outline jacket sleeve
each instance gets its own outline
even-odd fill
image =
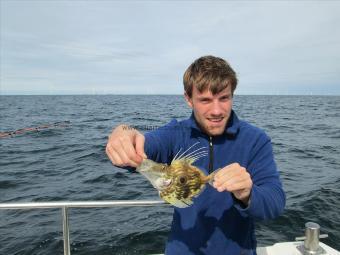
[[[274,158],[271,142],[269,137],[265,133],[261,133],[258,138],[257,141],[251,151],[250,156],[250,160],[247,169],[251,176],[253,183],[250,198],[250,204],[245,208],[240,207],[242,206],[236,204],[236,206],[242,215],[246,215],[252,217],[263,220],[276,218],[283,212],[286,200],[282,185]]]
[[[160,163],[170,163],[170,159],[172,154],[172,149],[174,145],[175,139],[174,134],[176,134],[177,122],[175,119],[168,124],[150,132],[144,134],[145,138],[145,142],[144,149],[147,156],[150,159]]]

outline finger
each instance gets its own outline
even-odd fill
[[[124,138],[119,140],[123,149],[122,154],[123,157],[130,162],[131,162],[135,165],[134,166],[138,165],[142,162],[143,158],[137,154],[135,147],[134,147],[131,139],[130,138],[128,139]]]
[[[220,178],[216,179],[216,182],[220,184],[227,182],[231,182],[236,181],[239,179],[240,179],[244,178],[248,176],[248,174],[245,170],[239,169],[231,171],[221,176]]]
[[[220,192],[225,190],[226,191],[233,192],[245,189],[250,189],[252,185],[252,183],[251,179],[247,178],[243,178],[233,182],[228,182],[224,183],[216,188],[218,189],[216,190],[220,191]]]
[[[251,185],[251,182],[248,180],[244,180],[242,181],[241,181],[229,184],[226,184],[226,190],[230,191],[228,192],[232,192],[248,189],[250,189]]]
[[[239,168],[237,169],[231,168],[227,169],[226,170],[226,171],[218,176],[214,178],[214,185],[219,186],[223,184],[223,183],[237,181],[237,180],[241,175],[241,179],[243,174],[244,174],[244,170],[243,170]]]
[[[140,165],[135,162],[129,159],[125,152],[123,151],[119,151],[112,155],[117,157],[115,158],[119,163],[120,161],[119,166],[123,167],[127,166],[134,167],[138,167],[136,166]]]
[[[137,134],[136,136],[135,145],[137,154],[144,158],[147,158],[147,156],[144,151],[144,147],[145,139],[144,135],[140,134]]]
[[[122,148],[118,151],[117,152],[122,160],[124,165],[127,166],[137,167],[140,163],[141,162],[135,161],[136,156],[138,160],[138,156],[135,151],[135,150],[132,145],[130,141],[131,140],[120,139],[121,147]]]
[[[114,164],[115,166],[119,166],[120,167],[124,166],[124,164],[122,160],[116,152],[113,152],[111,155],[112,158],[115,163]]]
[[[220,178],[225,175],[227,175],[231,173],[232,172],[233,172],[239,168],[240,168],[240,165],[238,163],[234,163],[229,165],[228,165],[223,168],[216,173],[215,177]]]
[[[231,180],[235,178],[240,174],[239,171],[228,171],[218,176],[214,179],[217,185],[221,184],[229,180]]]
[[[114,165],[123,167],[124,166],[129,166],[136,167],[137,164],[135,162],[131,162],[126,155],[123,147],[118,138],[117,140],[108,143],[106,148],[106,152],[111,161]]]
[[[106,153],[113,165],[117,165],[118,166],[122,165],[122,161],[121,160],[117,154],[112,147],[108,146],[106,148]]]
[[[221,189],[230,191],[230,187],[236,183],[237,183],[249,180],[251,181],[251,178],[249,173],[244,169],[239,169],[239,170],[234,172],[229,175],[225,175],[215,181],[213,185],[216,189]]]

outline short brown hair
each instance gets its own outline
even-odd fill
[[[223,59],[218,57],[210,56],[203,56],[194,61],[188,68],[185,72],[183,78],[184,89],[187,95],[190,97],[192,96],[192,89],[194,85],[200,92],[202,92],[207,89],[211,91],[213,95],[217,94],[226,88],[230,85],[232,93],[233,94],[236,88],[237,84],[237,79],[236,74],[229,64]]]

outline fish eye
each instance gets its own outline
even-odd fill
[[[179,181],[181,184],[185,184],[187,180],[186,181],[186,177],[182,176],[180,178],[179,176]]]

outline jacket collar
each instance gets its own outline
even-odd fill
[[[227,123],[226,128],[224,131],[224,134],[230,135],[235,137],[238,132],[240,127],[240,122],[235,112],[232,109],[231,114]],[[189,119],[188,120],[188,126],[199,131],[199,132],[203,133],[201,129],[198,125],[193,112],[192,113]]]

